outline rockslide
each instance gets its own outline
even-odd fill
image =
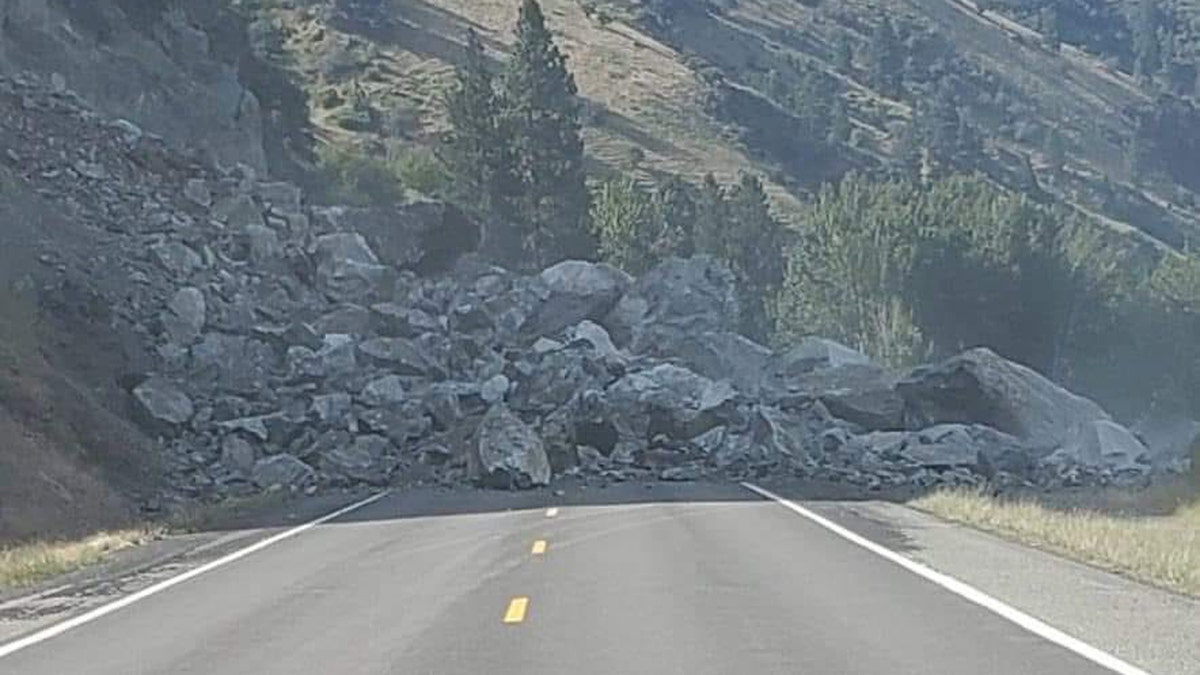
[[[815,336],[779,353],[737,334],[738,301],[731,272],[711,258],[668,259],[637,280],[604,263],[568,260],[529,276],[490,263],[485,228],[449,205],[424,200],[378,209],[310,205],[296,186],[264,180],[247,167],[220,168],[176,151],[128,121],[103,119],[72,94],[17,77],[0,81],[0,159],[29,186],[70,213],[73,225],[99,248],[74,258],[47,241],[39,287],[48,306],[73,288],[108,308],[105,319],[135,337],[149,358],[130,372],[129,404],[140,424],[158,438],[174,490],[191,498],[283,488],[313,491],[332,486],[470,482],[500,488],[533,488],[564,474],[602,481],[791,475],[874,488],[984,483],[1058,485],[1139,479],[1149,472],[1143,443],[1095,404],[984,348],[900,376],[853,349]]]

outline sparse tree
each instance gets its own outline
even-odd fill
[[[1162,68],[1158,28],[1158,18],[1155,0],[1140,0],[1137,4],[1132,22],[1132,35],[1135,58],[1135,74],[1142,80],[1150,78]]]
[[[852,129],[848,113],[846,104],[843,98],[839,96],[835,96],[832,111],[830,129],[828,139],[828,143],[833,144],[844,143],[848,141],[850,137]]]
[[[785,252],[784,230],[772,215],[761,180],[753,174],[743,173],[739,181],[729,192],[728,204],[730,223],[736,245],[728,246],[726,258],[740,281],[742,315],[741,320],[743,333],[757,340],[765,342],[773,332],[770,308],[784,278]]]
[[[695,229],[695,252],[722,258],[726,258],[728,242],[730,238],[727,230],[728,216],[728,207],[724,190],[716,180],[711,172],[704,176],[696,203],[697,215]]]
[[[501,132],[511,143],[518,189],[512,197],[513,209],[524,229],[523,244],[535,265],[542,266],[567,257],[589,257],[595,249],[587,224],[589,195],[585,182],[584,147],[581,133],[580,108],[575,81],[566,66],[566,58],[554,43],[537,0],[522,0],[517,27],[517,39],[503,75]]]
[[[840,32],[837,37],[834,46],[834,65],[836,70],[841,73],[847,75],[852,74],[853,68],[853,49],[850,41],[845,32]]]
[[[1039,25],[1042,35],[1044,44],[1050,49],[1057,52],[1061,46],[1061,35],[1059,25],[1058,14],[1056,6],[1052,4],[1048,4],[1043,6],[1039,13]]]
[[[451,129],[444,142],[443,153],[447,164],[457,178],[468,202],[480,204],[484,210],[491,210],[501,206],[500,202],[511,187],[511,158],[498,130],[498,105],[493,78],[483,46],[474,29],[468,29],[466,37],[466,50],[462,66],[458,68],[456,82],[447,97],[447,108]]]

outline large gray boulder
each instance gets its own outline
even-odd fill
[[[618,380],[605,391],[604,402],[608,409],[608,418],[617,428],[622,437],[643,441],[650,440],[651,436],[662,433],[674,438],[684,440],[692,438],[728,420],[735,404],[736,393],[730,383],[723,381],[715,382],[692,371],[672,364],[660,364],[648,370],[630,373]]]
[[[834,416],[861,426],[869,430],[893,430],[903,428],[904,401],[896,390],[897,379],[881,367],[867,364],[846,364],[835,367],[822,369],[782,382],[783,390],[778,394],[783,405],[790,408],[817,401],[823,403]]]
[[[527,320],[523,329],[527,332],[536,335],[554,334],[583,320],[599,320],[609,312],[634,281],[629,275],[606,263],[595,263],[577,260],[566,260],[546,269],[539,275],[538,280],[545,290],[545,299]]]
[[[330,207],[314,209],[316,218],[334,229],[352,232],[362,237],[383,264],[424,274],[432,274],[449,269],[458,258],[477,249],[481,238],[481,226],[467,214],[453,205],[431,200],[422,200],[387,208],[364,208]]]
[[[195,413],[192,401],[186,394],[168,380],[158,377],[152,377],[134,388],[133,394],[145,415],[156,422],[171,425],[181,425],[187,423]]]
[[[863,353],[834,341],[823,338],[809,336],[803,338],[785,352],[775,355],[771,360],[768,374],[777,386],[784,386],[816,370],[835,368],[848,365],[863,366],[872,364],[870,359]]]
[[[471,473],[473,478],[487,486],[509,488],[513,487],[524,488],[548,484],[551,477],[550,463],[541,439],[535,432],[503,404],[496,404],[490,409],[481,421],[476,434],[475,451],[471,456]]]
[[[328,474],[355,481],[376,485],[386,484],[388,477],[388,470],[385,461],[385,454],[391,449],[391,443],[387,438],[376,435],[358,436],[352,444],[341,444],[323,451],[320,455],[320,468]]]
[[[312,247],[312,253],[316,261],[316,278],[318,287],[329,296],[338,300],[351,300],[368,295],[381,284],[389,269],[382,264],[363,236],[353,232],[338,232],[318,237]]]
[[[302,485],[310,481],[316,476],[313,469],[295,456],[284,453],[262,458],[255,463],[252,472],[252,480],[259,488],[286,487]]]
[[[1060,461],[1068,460],[1083,465],[1106,463],[1126,465],[1145,454],[1144,446],[1094,402],[1072,393],[1027,367],[1008,360],[985,348],[975,348],[938,364],[918,369],[896,386],[905,403],[905,416],[909,426],[919,428],[941,423],[979,423],[1018,437],[1040,457],[1056,452]]]
[[[697,333],[686,331],[671,332],[670,338],[648,348],[649,352],[681,363],[690,369],[713,380],[728,380],[747,396],[757,396],[764,383],[764,377],[773,356],[771,350],[739,334],[729,331],[712,331]]]
[[[671,258],[661,263],[637,280],[601,323],[609,332],[617,346],[627,346],[635,353],[670,354],[673,340],[681,336],[734,330],[738,323],[739,309],[734,274],[725,266],[709,256],[696,256],[688,259]]]

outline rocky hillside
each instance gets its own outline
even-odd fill
[[[709,258],[670,259],[638,280],[599,262],[566,261],[530,277],[491,264],[495,234],[444,203],[417,201],[387,209],[313,206],[293,184],[263,179],[248,167],[219,169],[200,156],[184,154],[132,123],[96,114],[74,93],[29,79],[0,79],[0,149],[10,200],[31,199],[47,226],[30,233],[27,272],[17,280],[46,321],[69,322],[97,346],[80,359],[100,411],[133,420],[147,438],[141,466],[161,468],[136,494],[143,509],[283,487],[311,492],[350,484],[471,483],[504,488],[542,485],[563,474],[598,482],[781,474],[881,489],[990,481],[1047,485],[1138,480],[1172,460],[1152,457],[1142,443],[1095,405],[984,349],[899,377],[837,343],[812,338],[780,354],[734,333],[739,306],[731,274]]]

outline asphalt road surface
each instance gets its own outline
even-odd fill
[[[33,675],[246,674],[264,675],[327,674],[705,674],[772,673],[850,675],[1094,675],[1111,672],[851,542],[819,525],[736,485],[662,485],[590,491],[557,497],[546,491],[522,494],[438,493],[395,494],[1,658],[0,673]],[[899,546],[865,524],[844,524],[885,546]]]

